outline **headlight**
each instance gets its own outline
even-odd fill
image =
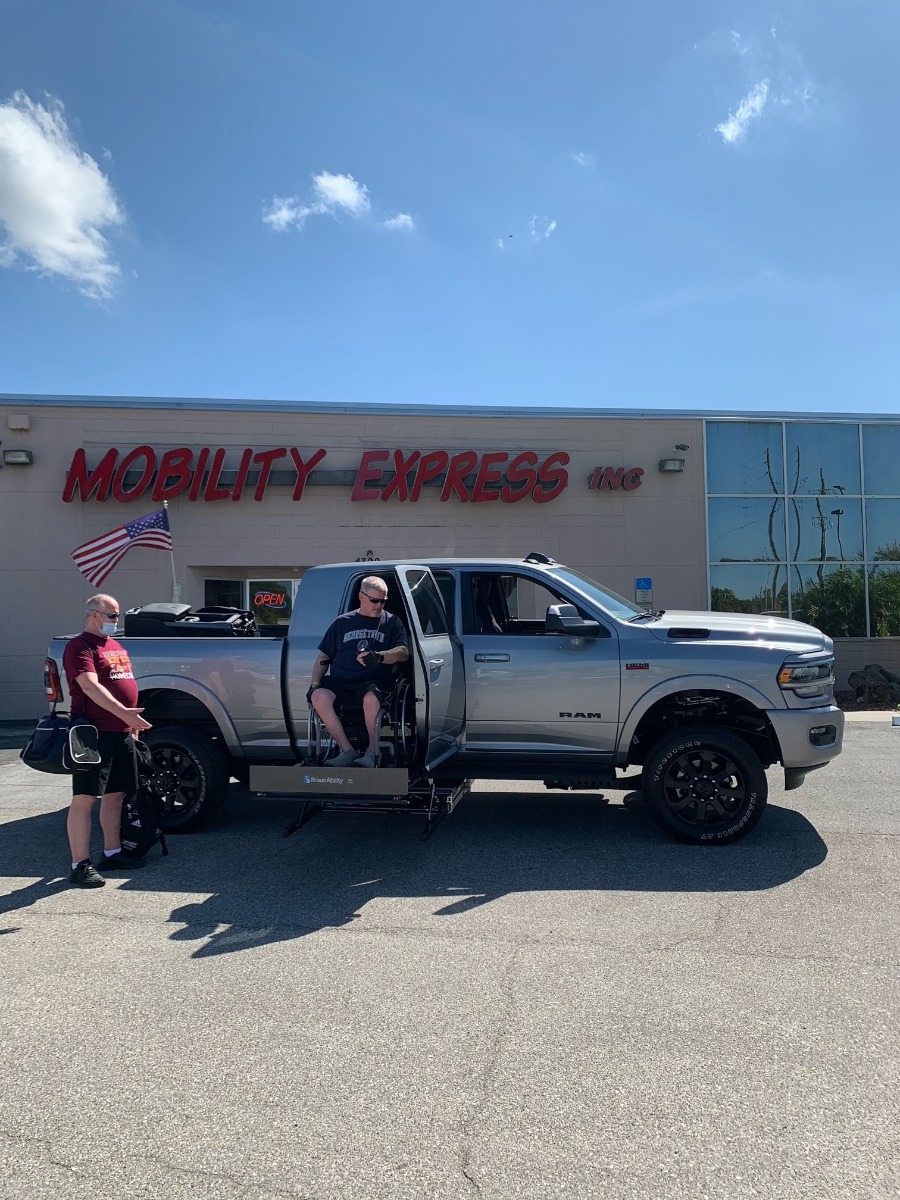
[[[780,686],[794,691],[797,696],[806,697],[819,695],[833,684],[833,659],[815,664],[785,664],[780,670],[777,678]]]

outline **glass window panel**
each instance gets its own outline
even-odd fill
[[[743,421],[727,422],[709,421],[707,425],[707,489],[709,494],[766,494],[783,492],[782,428],[780,423]]]
[[[446,613],[441,595],[430,573],[422,570],[408,570],[406,574],[406,580],[411,592],[422,631],[424,636],[434,636],[446,634],[448,630]]]
[[[866,503],[867,541],[867,556],[869,561],[900,560],[900,499],[868,499]]]
[[[239,608],[243,607],[243,589],[244,585],[242,580],[208,579],[204,580],[204,606],[225,606]]]
[[[747,613],[761,613],[788,616],[787,591],[787,567],[780,565],[753,565],[716,565],[710,568],[711,598],[710,606],[713,611],[723,611]]]
[[[862,569],[836,564],[796,565],[791,568],[792,592],[792,615],[794,619],[815,626],[831,637],[865,637],[865,611],[864,578]]]
[[[449,623],[452,629],[455,619],[455,592],[456,582],[455,577],[450,571],[434,571],[433,575],[441,594]]]
[[[710,562],[785,560],[784,511],[784,499],[757,499],[740,497],[735,499],[713,498],[708,501],[710,553]]]
[[[788,532],[791,561],[858,561],[862,559],[862,531],[861,500],[830,495],[818,497],[788,500]]]
[[[866,493],[870,495],[887,495],[900,496],[900,425],[863,425],[863,446]]]
[[[860,494],[859,434],[857,424],[825,423],[795,423],[786,424],[788,493],[829,495]]]
[[[881,565],[871,568],[869,574],[870,637],[900,637],[900,563]]]
[[[254,613],[258,626],[268,626],[289,623],[292,611],[293,581],[251,580],[249,584],[249,597],[250,609]]]

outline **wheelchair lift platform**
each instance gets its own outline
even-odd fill
[[[303,806],[299,814],[283,831],[283,836],[290,836],[315,816],[324,811],[402,813],[425,817],[422,838],[427,838],[444,815],[452,811],[470,789],[469,780],[439,787],[433,780],[422,777],[410,778],[409,768],[334,767],[327,765],[263,765],[250,767],[250,794],[279,798],[300,800]]]

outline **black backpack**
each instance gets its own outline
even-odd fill
[[[154,786],[155,768],[149,747],[138,739],[134,744],[136,771],[136,789],[124,797],[120,827],[122,851],[134,857],[144,857],[158,841],[163,855],[169,855],[161,823],[167,808],[166,803]]]

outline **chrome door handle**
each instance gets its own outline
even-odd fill
[[[510,661],[510,655],[499,653],[494,654],[484,653],[477,653],[474,657],[474,662],[506,662]]]

